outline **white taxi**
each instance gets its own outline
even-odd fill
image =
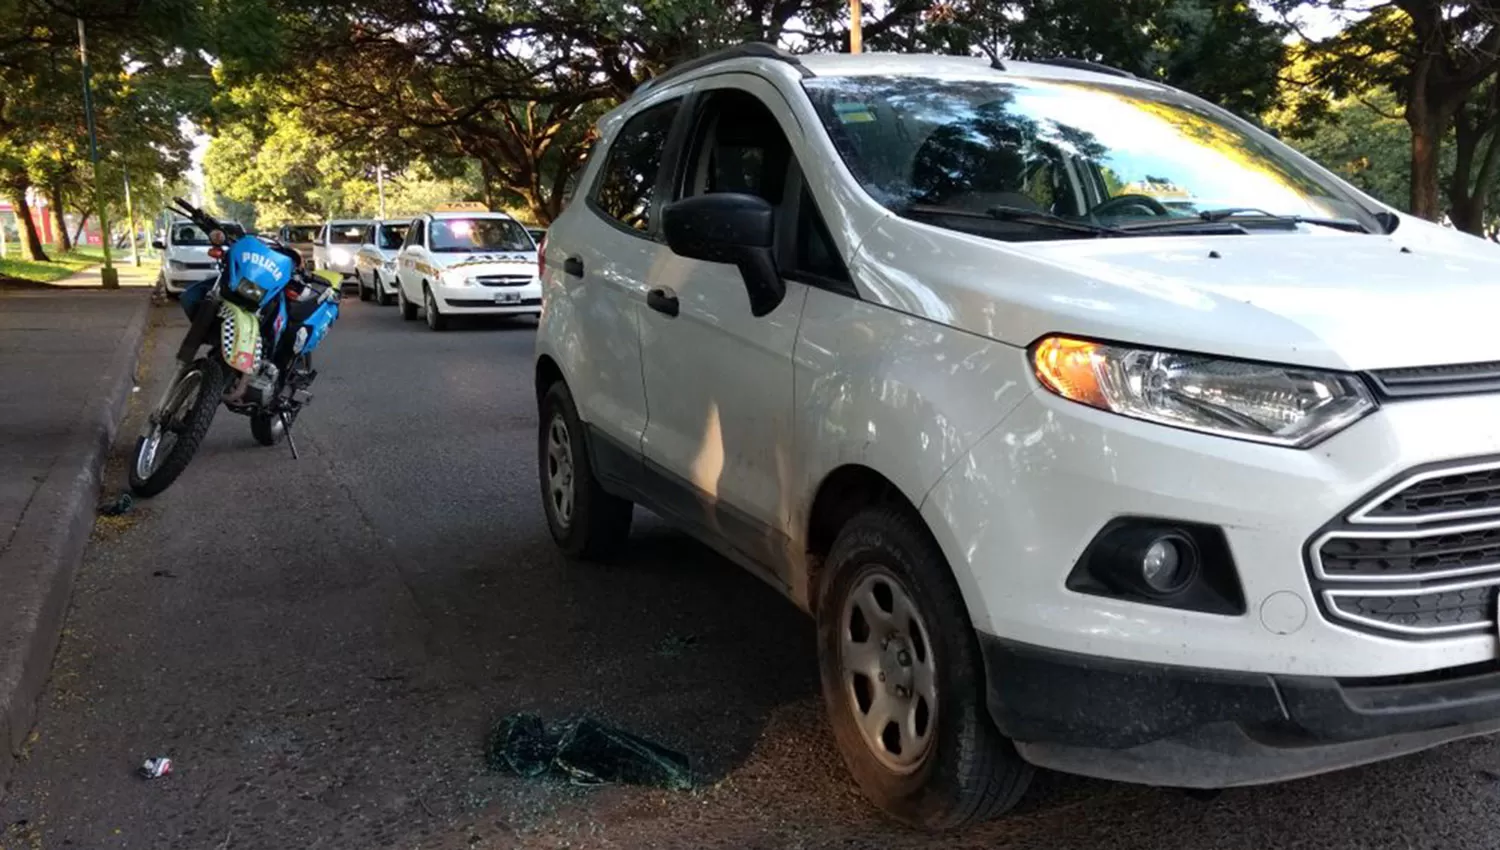
[[[422,215],[413,220],[396,260],[397,296],[403,319],[414,320],[421,310],[430,329],[444,330],[451,316],[474,315],[540,315],[542,300],[536,245],[524,227],[509,215],[490,211],[478,205],[455,205]]]

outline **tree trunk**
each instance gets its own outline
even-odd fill
[[[8,196],[21,226],[21,255],[23,259],[40,262],[49,262],[50,260],[44,249],[29,207],[26,201],[27,184],[12,184],[8,189]]]
[[[83,236],[83,232],[87,222],[91,214],[91,210],[83,210],[76,229],[71,240],[74,245],[79,244]]]
[[[55,218],[59,250],[65,253],[72,249],[72,244],[69,238],[65,216],[65,208],[63,204],[63,192],[60,184],[54,183],[48,189],[48,200],[53,214]]]
[[[1434,221],[1440,220],[1442,212],[1439,200],[1440,148],[1443,123],[1435,117],[1424,115],[1409,115],[1409,123],[1412,133],[1410,167],[1410,214]]]

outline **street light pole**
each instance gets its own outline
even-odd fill
[[[134,215],[130,180],[127,166],[122,164],[122,168],[124,188],[124,195],[129,227],[129,233],[128,238],[130,246],[132,266],[140,267],[139,249],[137,244],[136,221]]]
[[[108,218],[100,185],[100,162],[95,121],[91,93],[91,74],[87,54],[84,20],[78,18],[79,51],[82,70],[84,104],[90,147],[90,154],[94,172],[95,207],[98,214],[104,263],[100,273],[104,288],[119,288],[118,271],[112,266]]]
[[[386,210],[384,186],[384,163],[377,165],[377,181],[379,205],[379,216],[383,221],[386,216]]]

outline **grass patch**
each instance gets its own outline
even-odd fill
[[[7,251],[6,256],[0,259],[0,278],[8,277],[25,281],[44,283],[57,281],[85,268],[97,264],[101,257],[82,251],[70,252],[62,255],[50,254],[52,262],[35,262],[18,258],[18,247],[16,252]]]

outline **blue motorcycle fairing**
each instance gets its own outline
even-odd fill
[[[260,239],[246,236],[236,241],[229,250],[230,287],[236,287],[241,280],[247,280],[261,288],[264,292],[259,306],[263,307],[271,302],[291,280],[294,266],[291,258],[272,248]]]
[[[297,353],[309,353],[317,347],[338,315],[338,302],[329,301],[321,304],[316,311],[303,322],[303,326],[308,329],[308,337]]]

